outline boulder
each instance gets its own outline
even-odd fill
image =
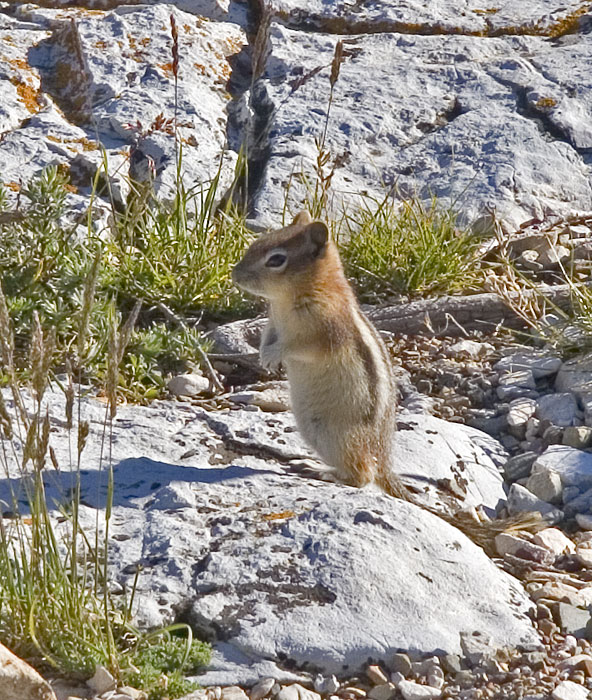
[[[591,34],[580,34],[577,42],[551,46],[544,36],[525,35],[488,37],[462,35],[459,22],[489,23],[472,10],[463,18],[456,5],[450,8],[456,28],[443,36],[407,30],[389,22],[374,24],[371,34],[334,35],[348,27],[348,12],[337,3],[316,3],[319,13],[293,7],[271,26],[270,51],[262,78],[253,94],[254,106],[266,125],[266,138],[260,143],[260,159],[266,163],[254,203],[259,221],[276,225],[287,207],[292,212],[299,210],[315,177],[318,150],[315,142],[325,133],[324,147],[331,157],[324,174],[332,173],[329,201],[337,211],[342,200],[355,207],[363,192],[380,201],[393,189],[399,198],[414,196],[429,202],[434,195],[444,205],[452,203],[461,213],[461,220],[481,230],[492,227],[491,205],[505,230],[512,230],[533,217],[543,219],[549,214],[592,208],[586,144],[590,141],[591,79],[585,68],[592,52]],[[327,118],[332,59],[338,39],[345,40],[344,61],[333,90],[330,114]],[[335,12],[343,17],[331,24],[331,33],[310,32],[318,16]],[[536,13],[531,5],[525,13],[535,25],[550,19],[540,2]],[[417,2],[410,16],[421,17],[420,5],[431,15],[431,5]],[[393,2],[387,5],[395,15],[401,15],[400,4]],[[385,13],[383,3],[371,3],[378,15]],[[576,84],[574,95],[559,86]]]
[[[451,654],[460,654],[460,635],[484,629],[498,647],[536,644],[538,637],[526,613],[532,606],[518,581],[499,569],[461,532],[421,507],[386,496],[373,488],[359,489],[289,474],[286,464],[311,459],[288,414],[238,410],[210,412],[185,404],[157,400],[150,407],[120,406],[113,424],[114,503],[110,522],[112,577],[125,587],[132,585],[138,563],[142,565],[136,596],[138,622],[151,627],[181,618],[190,621],[197,633],[215,644],[212,666],[200,679],[205,684],[244,685],[268,676],[285,681],[301,681],[300,669],[314,669],[325,675],[357,672],[366,668],[368,657],[387,664],[399,648],[425,653],[438,649]],[[412,477],[413,460],[428,460],[438,474],[438,458],[444,453],[445,473],[460,475],[468,481],[467,499],[477,499],[470,474],[484,469],[496,492],[495,442],[477,431],[465,430],[436,419],[422,424],[423,417],[408,417],[409,424],[396,437],[404,437],[407,477]],[[81,524],[90,533],[96,524],[96,507],[103,508],[108,476],[100,467],[104,404],[91,398],[83,398],[79,408],[90,429],[83,458]],[[49,503],[63,501],[76,476],[68,461],[70,439],[63,420],[64,398],[51,390],[44,399],[52,417],[50,441],[62,471],[46,475]],[[424,456],[420,459],[411,450],[413,434]],[[480,465],[490,447],[489,468]],[[424,474],[416,474],[417,483],[428,483]],[[12,465],[15,480],[19,474],[18,465]]]
[[[121,202],[129,191],[124,175],[142,181],[149,176],[138,167],[152,159],[156,172],[155,189],[169,200],[176,185],[175,126],[172,121],[177,117],[177,135],[183,149],[182,170],[187,182],[206,182],[221,168],[220,196],[233,177],[236,155],[227,149],[228,94],[227,87],[232,62],[246,42],[245,32],[235,23],[215,21],[159,3],[151,6],[121,6],[105,12],[70,7],[67,11],[26,5],[18,12],[20,20],[2,15],[0,30],[17,41],[3,42],[11,54],[14,75],[5,73],[2,80],[13,123],[4,124],[0,153],[2,179],[6,182],[26,181],[47,165],[59,165],[70,174],[73,187],[86,197],[70,196],[79,206],[85,204],[95,173],[103,166],[103,145],[113,178],[114,197]],[[170,18],[172,13],[180,35],[180,64],[176,107]],[[134,149],[135,158],[125,158],[124,149]],[[117,47],[117,51],[105,51],[105,47]]]

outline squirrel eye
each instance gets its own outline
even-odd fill
[[[266,259],[265,266],[273,268],[280,268],[286,263],[287,259],[287,255],[284,253],[275,252]]]

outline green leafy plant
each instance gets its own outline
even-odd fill
[[[470,231],[457,226],[455,213],[450,209],[441,209],[434,198],[428,207],[416,199],[397,202],[389,198],[380,203],[369,200],[358,211],[348,214],[341,235],[341,250],[348,272],[354,279],[361,295],[366,300],[376,300],[393,293],[418,294],[454,293],[478,288],[483,279],[478,252],[481,240]]]
[[[92,230],[92,208],[84,224],[63,224],[64,220],[73,218],[67,206],[68,179],[56,168],[48,168],[24,187],[21,195],[24,204],[17,213],[8,210],[5,192],[0,188],[0,220],[0,270],[16,338],[16,364],[26,373],[24,358],[34,313],[38,313],[42,325],[56,329],[56,364],[63,368],[69,361],[75,369],[83,359],[86,378],[100,384],[107,368],[109,309],[114,300],[119,312],[125,314],[139,301],[143,306],[121,367],[120,390],[128,399],[146,402],[164,393],[167,374],[200,364],[205,346],[197,329],[202,317],[239,314],[252,307],[253,302],[244,299],[232,285],[229,274],[250,238],[243,219],[230,204],[222,211],[216,211],[220,172],[213,181],[186,191],[181,182],[173,203],[154,201],[138,210],[132,197],[126,210],[115,216],[109,235]],[[78,320],[85,315],[85,346],[83,357],[78,344]],[[85,308],[84,286],[92,276],[94,288],[91,305]]]
[[[223,212],[215,212],[215,195],[218,185],[219,173],[206,189],[200,187],[187,191],[181,182],[172,204],[156,203],[151,208],[144,210],[141,218],[131,221],[124,218],[120,220],[116,235],[106,248],[112,265],[106,285],[123,300],[142,299],[148,308],[165,306],[175,313],[188,317],[199,317],[203,314],[239,314],[249,307],[230,281],[230,271],[240,257],[250,238],[242,217],[230,206]]]

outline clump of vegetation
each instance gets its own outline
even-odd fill
[[[181,182],[172,204],[155,203],[153,207],[144,209],[141,216],[132,219],[122,218],[122,229],[118,228],[107,246],[112,269],[105,284],[124,300],[141,299],[150,308],[160,309],[164,306],[185,318],[199,318],[204,314],[221,316],[242,314],[249,306],[231,283],[230,273],[250,239],[242,217],[230,207],[226,212],[216,212],[214,197],[218,187],[218,178],[214,179],[205,193],[199,188],[187,191]]]
[[[481,241],[471,231],[458,227],[453,209],[442,209],[434,199],[428,208],[415,198],[398,203],[389,199],[374,207],[364,207],[346,219],[346,231],[342,233],[341,249],[348,273],[353,279],[362,298],[368,301],[394,294],[429,294],[456,293],[477,288],[483,280],[478,252]]]
[[[216,211],[218,179],[187,192],[181,183],[173,203],[153,202],[139,211],[132,200],[124,213],[113,213],[110,229],[95,232],[90,222],[85,226],[73,224],[67,208],[68,179],[56,168],[48,168],[21,190],[22,207],[16,212],[8,208],[6,193],[0,188],[0,233],[3,243],[0,253],[0,271],[16,336],[17,361],[23,358],[30,336],[33,313],[38,313],[43,326],[55,329],[58,366],[64,367],[68,361],[77,368],[77,322],[82,312],[84,282],[94,276],[95,292],[88,314],[88,338],[83,369],[88,380],[100,384],[107,369],[109,308],[113,303],[123,316],[138,302],[143,306],[123,361],[120,379],[120,392],[132,400],[147,401],[162,393],[168,373],[199,365],[205,345],[197,327],[202,318],[244,313],[251,306],[233,286],[229,274],[248,242],[249,235],[242,218],[230,205],[223,211]]]
[[[58,671],[88,679],[99,665],[107,667],[118,682],[138,685],[154,700],[179,697],[193,688],[183,675],[209,663],[209,646],[192,639],[190,627],[182,624],[144,636],[132,625],[132,608],[135,588],[118,604],[111,593],[109,573],[109,528],[113,503],[113,472],[109,459],[100,458],[100,473],[107,483],[107,495],[102,526],[103,536],[99,536],[99,522],[94,537],[83,531],[79,520],[82,458],[89,432],[89,423],[75,419],[75,394],[71,375],[65,390],[65,425],[71,433],[72,456],[70,465],[59,465],[50,445],[50,419],[43,402],[56,349],[54,331],[43,332],[38,313],[34,313],[27,367],[30,386],[28,394],[21,392],[15,360],[15,341],[5,296],[0,289],[0,358],[12,397],[12,411],[0,391],[1,466],[9,492],[9,502],[0,501],[0,640],[15,652],[36,662],[40,669],[49,665]],[[112,306],[108,318],[105,433],[108,437],[117,408],[118,369],[131,336],[135,313],[118,329]],[[45,481],[49,466],[58,473],[67,466],[74,477],[74,487],[62,495],[61,504],[48,503]],[[85,349],[88,329],[86,313],[92,304],[93,285],[91,276],[83,288],[82,314],[78,318],[78,347]],[[185,639],[172,635],[183,630]]]
[[[166,633],[157,635],[157,643],[153,640],[139,646],[132,658],[132,664],[137,670],[126,679],[132,686],[148,692],[148,700],[158,700],[164,695],[171,697],[179,697],[189,693],[199,686],[195,683],[188,680],[184,675],[194,673],[209,663],[210,653],[207,646],[190,639],[185,639]]]

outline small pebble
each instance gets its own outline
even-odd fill
[[[113,675],[103,666],[97,666],[94,675],[87,682],[87,684],[96,694],[101,695],[106,692],[115,689],[117,684]]]
[[[265,678],[257,682],[251,689],[249,695],[252,700],[260,700],[270,694],[275,684],[275,678]]]
[[[371,682],[375,685],[379,685],[383,684],[388,683],[388,678],[380,666],[376,665],[371,665],[366,669],[366,674]]]

